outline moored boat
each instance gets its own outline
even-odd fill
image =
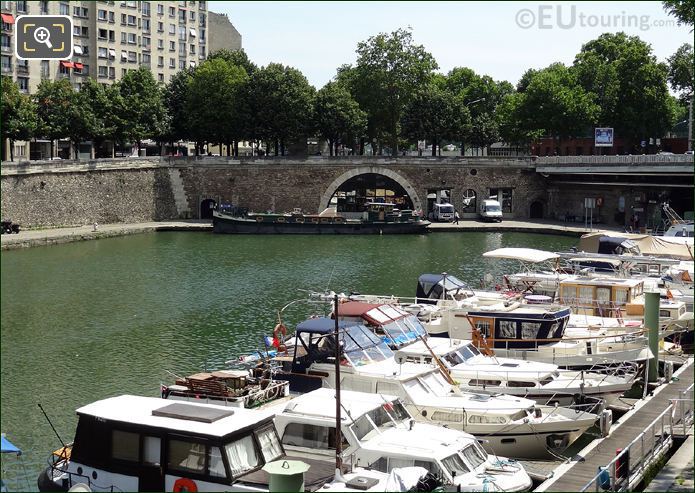
[[[274,234],[418,234],[425,233],[430,223],[411,213],[402,213],[396,210],[394,204],[384,203],[369,203],[366,210],[360,218],[350,218],[337,213],[334,208],[329,208],[318,214],[304,214],[298,210],[285,214],[257,213],[246,213],[242,215],[238,215],[218,210],[213,212],[213,232],[219,233]]]

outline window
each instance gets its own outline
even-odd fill
[[[143,19],[142,24],[142,28],[144,32],[150,32],[151,26],[150,20],[148,19]]]
[[[11,50],[11,41],[9,36],[5,34],[2,34],[1,39],[2,52],[3,51],[7,51]]]
[[[206,25],[206,16],[204,13],[200,13],[199,18],[199,23],[200,27],[205,27]]]
[[[190,54],[195,54],[196,52],[196,48],[195,44],[190,44]]]
[[[527,381],[507,381],[507,386],[511,388],[526,388],[535,387],[536,383],[535,382]]]
[[[25,1],[17,1],[16,4],[16,8],[17,12],[26,13],[27,11],[27,2]]]
[[[169,12],[169,17],[175,17],[176,15],[176,8],[174,7],[169,7],[168,14]]]
[[[432,415],[432,420],[439,422],[452,422],[463,423],[463,412],[459,411],[435,411]]]
[[[538,338],[538,333],[541,327],[541,323],[525,322],[521,322],[521,339],[534,339]]]
[[[89,65],[85,64],[83,64],[81,69],[76,67],[74,71],[74,73],[84,75],[89,75]]]
[[[29,78],[25,77],[18,77],[17,80],[18,85],[21,92],[28,92],[29,90]]]
[[[115,42],[115,31],[111,30],[109,30],[109,41],[111,42]]]
[[[479,386],[483,387],[490,386],[496,387],[501,385],[501,381],[499,380],[474,379],[470,380],[468,385],[471,386]],[[469,418],[469,423],[474,421],[471,421]]]
[[[134,33],[128,33],[127,35],[127,39],[129,44],[136,44],[136,34]]]
[[[109,67],[109,78],[111,79],[115,79],[115,68],[113,67]]]
[[[127,15],[124,13],[122,13],[121,16],[121,25],[126,25],[127,21]]]
[[[106,21],[108,17],[108,14],[106,10],[99,9],[98,12],[98,19],[102,21]]]
[[[507,421],[504,416],[484,415],[469,415],[468,419],[468,423],[484,423],[503,424]]]
[[[69,15],[70,10],[68,4],[61,3],[59,9],[60,16],[61,15]]]
[[[332,447],[329,443],[329,436],[335,437],[335,428],[301,423],[291,423],[287,425],[281,442],[285,445],[310,448],[315,449],[322,449],[326,450],[331,448],[335,449],[335,439],[331,439]]]
[[[206,51],[205,46],[200,46],[200,56],[201,58],[205,58],[206,55],[205,54]]]
[[[442,465],[444,470],[451,473],[457,475],[466,474],[471,472],[469,468],[458,453],[455,453],[450,456],[442,460]]]
[[[170,41],[169,44],[169,51],[175,51],[176,47],[176,43],[174,41]]]
[[[163,56],[159,56],[158,59],[158,67],[163,67],[164,65],[164,58]]]
[[[179,23],[186,23],[186,11],[184,10],[179,10]]]
[[[186,55],[186,47],[185,43],[180,43],[179,46],[179,56],[181,56],[185,57]]]
[[[499,322],[498,337],[501,339],[516,339],[516,328],[517,322],[515,321],[500,320]]]
[[[196,14],[195,11],[190,11],[189,13],[189,17],[191,21],[195,21]]]
[[[15,156],[18,157],[26,157],[26,146],[24,145],[15,145]]]
[[[106,66],[98,66],[98,77],[102,78],[106,78],[108,75]]]
[[[164,13],[164,5],[162,4],[158,4],[157,7],[157,14],[159,15],[163,15]]]
[[[158,73],[158,82],[162,82],[163,84],[164,80],[164,74],[162,73]]]
[[[49,60],[42,60],[41,63],[40,73],[42,78],[46,78],[49,77],[50,73],[50,64]]]
[[[175,69],[174,68],[176,67],[175,63],[175,59],[174,58],[170,58],[169,61],[169,68]]]
[[[41,1],[40,4],[40,13],[46,15],[44,14],[48,14],[48,2],[46,1]]]
[[[200,30],[200,34],[199,43],[204,44],[205,44],[206,40],[205,36],[206,32],[206,30],[205,28],[201,28]]]
[[[150,64],[151,62],[151,55],[148,53],[143,53],[142,56],[142,63],[145,64]]]
[[[111,456],[115,459],[135,462],[139,462],[139,434],[117,430],[112,430],[112,439]]]
[[[161,444],[161,440],[159,437],[151,436],[143,436],[143,455],[142,462],[147,465],[158,466],[160,465]]]
[[[161,50],[164,48],[164,40],[162,39],[158,39],[157,43],[157,47],[160,51]]]
[[[127,69],[123,68],[122,71],[122,78],[125,77],[128,71]]]
[[[142,12],[143,16],[150,16],[150,3],[148,2],[142,2]]]
[[[121,44],[126,44],[127,42],[127,33],[123,32],[121,32]]]
[[[511,213],[513,208],[512,207],[512,188],[502,188],[496,189],[490,188],[490,197],[497,196],[497,200],[501,203],[503,213]]]
[[[464,194],[463,198],[463,202],[462,213],[476,213],[477,209],[477,193],[472,189],[468,189]]]
[[[164,24],[162,22],[158,22],[157,27],[157,31],[160,32],[164,32]]]
[[[175,35],[176,33],[176,25],[174,24],[169,24],[169,34],[171,35]]]
[[[198,443],[193,443],[181,440],[175,440],[173,439],[169,441],[168,456],[168,468],[174,470],[180,470],[200,473],[204,473],[205,459],[205,445]]]
[[[265,463],[271,462],[283,455],[283,450],[276,432],[274,426],[271,425],[261,429],[255,433],[258,440]]]
[[[127,24],[130,26],[135,26],[136,24],[136,17],[133,15],[128,15],[127,18]]]
[[[98,58],[108,58],[108,49],[105,47],[99,47],[98,50]]]
[[[253,437],[249,435],[226,445],[225,450],[230,468],[233,476],[237,477],[241,474],[253,469],[260,465],[260,459],[254,443]]]
[[[8,56],[3,56],[1,57],[1,61],[2,73],[4,73],[11,72],[12,70],[11,58]]]
[[[186,68],[186,64],[185,60],[179,60],[179,70],[184,70]]]
[[[143,48],[148,49],[150,48],[151,44],[151,38],[143,36],[142,39],[142,44]]]
[[[88,37],[88,27],[78,26],[73,26],[73,33],[75,36]]]
[[[88,9],[83,7],[73,7],[73,16],[78,17],[87,18],[88,16]]]
[[[179,26],[179,40],[181,40],[185,41],[187,39],[186,36],[186,27],[184,26]]]
[[[128,51],[128,62],[131,63],[136,63],[137,61],[137,53],[135,52],[130,51],[129,53]]]
[[[109,23],[114,23],[115,21],[115,13],[111,11],[108,12],[109,19]]]
[[[202,0],[198,2],[199,4],[199,9],[204,10],[206,7],[206,1],[204,0]]]
[[[98,29],[98,39],[105,40],[107,39],[108,35],[108,30],[106,29]]]

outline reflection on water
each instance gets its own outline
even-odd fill
[[[553,250],[566,249],[576,243],[574,238],[516,233],[435,233],[419,236],[240,236],[197,233],[157,233],[5,252],[1,259],[1,428],[22,451],[32,485],[50,452],[61,446],[36,405],[41,402],[65,442],[73,440],[76,408],[95,400],[124,393],[158,396],[160,382],[172,382],[165,369],[180,375],[223,366],[224,361],[261,346],[262,336],[271,334],[281,305],[307,295],[303,290],[375,293],[414,296],[418,275],[427,272],[448,272],[476,285],[486,272],[496,275],[517,267],[514,263],[481,258],[482,252],[496,248],[516,246]],[[316,310],[299,303],[286,311],[285,320],[290,327]]]

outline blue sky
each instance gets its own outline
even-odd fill
[[[675,19],[665,13],[660,2],[428,2],[252,2],[214,1],[209,3],[210,10],[227,14],[243,38],[243,47],[254,62],[261,65],[276,61],[300,69],[312,85],[319,88],[331,79],[340,65],[354,62],[357,43],[380,32],[390,32],[400,27],[412,27],[414,40],[434,55],[443,73],[457,66],[467,66],[479,73],[516,83],[527,68],[541,68],[557,61],[570,65],[583,44],[605,32],[624,31],[630,35],[636,35],[652,45],[654,54],[662,61],[675,52],[680,45],[693,40],[689,27],[675,25]]]

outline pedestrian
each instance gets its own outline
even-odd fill
[[[458,211],[455,211],[455,219],[454,224],[457,224],[458,226],[459,222],[460,216]]]

